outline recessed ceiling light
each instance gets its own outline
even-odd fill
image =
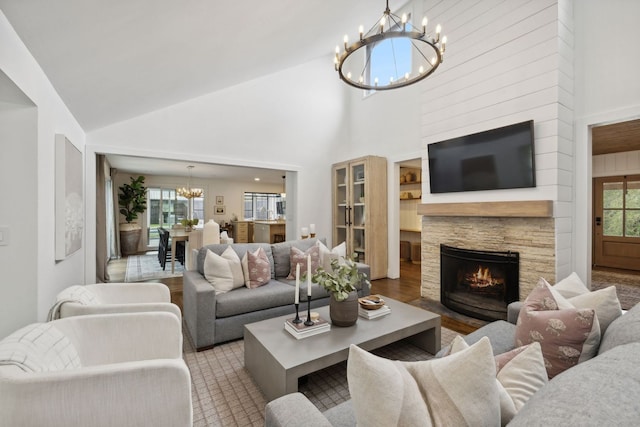
[[[260,179],[261,178],[258,177],[254,178],[254,181],[260,181]]]

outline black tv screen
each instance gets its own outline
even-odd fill
[[[524,122],[427,145],[431,193],[441,193],[503,189],[535,187],[534,143],[533,120]]]

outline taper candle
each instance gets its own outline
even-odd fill
[[[311,255],[308,255],[307,262],[307,295],[310,296],[311,296],[311,273],[312,275],[311,268]]]
[[[299,304],[299,295],[300,285],[299,281],[300,271],[300,265],[298,262],[296,265],[296,276],[295,295],[295,299],[294,303],[297,304]]]

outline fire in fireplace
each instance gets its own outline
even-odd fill
[[[441,301],[443,305],[455,311],[477,318],[485,320],[507,320],[507,305],[519,298],[519,253],[508,251],[483,251],[458,248],[440,244],[441,266]]]

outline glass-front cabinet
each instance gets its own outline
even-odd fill
[[[387,267],[387,220],[386,159],[381,157],[369,156],[333,165],[332,173],[333,185],[333,242],[334,246],[346,241],[348,255],[354,255],[355,260],[369,265],[371,269],[370,279],[374,279],[386,277]]]

